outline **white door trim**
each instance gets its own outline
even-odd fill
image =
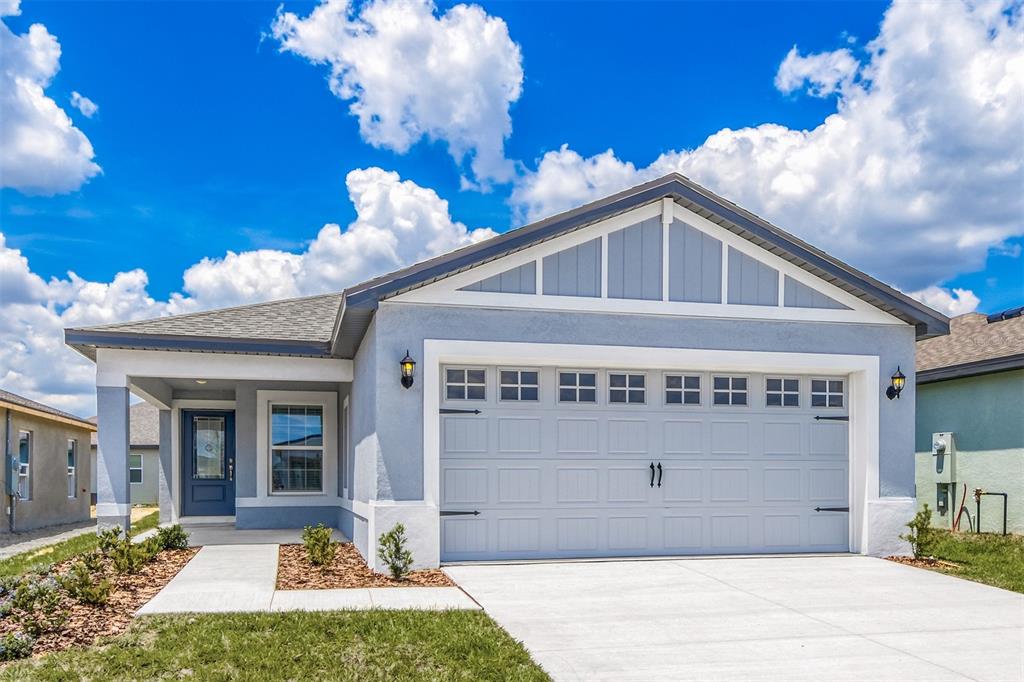
[[[435,507],[440,504],[440,367],[442,363],[550,365],[570,365],[583,368],[613,366],[655,370],[690,370],[849,375],[849,450],[850,551],[865,554],[869,548],[867,515],[869,503],[879,499],[879,426],[878,422],[880,383],[878,356],[757,351],[737,351],[673,348],[444,340],[426,339],[424,343],[423,380],[423,448],[424,502]]]
[[[231,400],[179,399],[174,399],[171,404],[171,450],[173,479],[172,483],[171,508],[171,523],[178,523],[181,518],[181,505],[182,467],[181,437],[182,431],[181,414],[182,410],[199,409],[236,411],[236,402]]]

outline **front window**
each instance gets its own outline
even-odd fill
[[[608,374],[609,384],[609,402],[615,404],[644,404],[646,400],[646,378],[644,374],[624,373],[617,373],[613,372]]]
[[[18,495],[21,500],[31,500],[31,472],[33,439],[33,435],[31,431],[19,431],[18,485]]]
[[[666,374],[665,379],[665,404],[670,405],[700,405],[700,399],[701,379],[700,375],[682,375]]]
[[[596,403],[596,372],[587,372],[561,371],[558,373],[559,379],[559,402],[568,403]]]
[[[813,379],[811,382],[811,405],[814,407],[823,407],[842,408],[844,404],[844,381],[840,379]]]
[[[793,378],[782,378],[770,377],[766,379],[766,405],[770,407],[799,407],[799,379]]]
[[[452,400],[485,400],[485,381],[486,373],[484,369],[446,368],[446,398]]]
[[[306,405],[271,405],[271,478],[272,492],[323,492],[324,437],[323,430],[323,407]]]
[[[129,454],[129,482],[133,484],[141,484],[143,481],[143,456],[140,454]]]
[[[67,444],[67,494],[68,498],[77,498],[77,441],[73,439],[68,439]]]
[[[747,377],[714,376],[713,381],[713,404],[717,406],[726,405],[739,406],[743,406],[747,405]]]
[[[508,370],[502,369],[499,373],[500,384],[499,389],[500,401],[537,401],[539,397],[539,373],[535,370]]]

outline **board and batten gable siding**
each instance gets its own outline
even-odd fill
[[[525,264],[479,281],[462,288],[465,291],[475,291],[495,293],[536,294],[536,263],[532,261]]]
[[[732,304],[778,306],[779,271],[730,246],[728,253],[728,303]]]
[[[671,224],[669,234],[669,247],[668,300],[686,302],[721,303],[721,256],[722,242],[680,221],[676,220]]]
[[[596,297],[601,296],[602,262],[601,238],[597,238],[543,258],[543,294],[548,295]]]
[[[828,309],[849,309],[849,308],[828,296],[809,287],[787,275],[784,284],[784,306],[791,307]]]
[[[626,228],[609,233],[607,237],[608,247],[608,287],[607,294],[609,298],[652,300],[662,300],[662,226],[660,217],[655,217]]]

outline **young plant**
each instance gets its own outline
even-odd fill
[[[163,549],[187,549],[189,535],[179,523],[171,526],[159,528],[156,535]]]
[[[103,570],[103,556],[101,552],[97,551],[92,551],[81,555],[81,561],[91,573],[97,573]]]
[[[396,580],[403,580],[409,572],[413,563],[412,553],[406,547],[405,527],[398,522],[391,530],[382,534],[379,539],[378,556],[387,567],[392,577]]]
[[[139,543],[136,544],[142,554],[144,564],[148,563],[155,559],[159,553],[163,550],[163,544],[159,537],[154,535]]]
[[[333,560],[339,543],[332,539],[333,530],[321,523],[314,526],[304,526],[302,538],[308,558],[314,566],[324,566],[330,564]]]
[[[115,526],[98,532],[98,546],[103,555],[108,555],[121,543],[123,531],[120,526]]]
[[[147,551],[144,547],[135,544],[128,538],[123,538],[116,546],[111,549],[109,553],[115,569],[118,573],[125,574],[135,574],[147,562]]]
[[[109,580],[101,576],[96,576],[94,572],[85,561],[76,561],[68,572],[58,580],[61,586],[71,597],[82,603],[96,605],[105,604],[108,600],[111,589],[111,584]]]
[[[11,604],[13,617],[30,636],[37,637],[41,634],[58,629],[66,620],[68,615],[61,603],[61,597],[56,580],[49,576],[25,576],[15,591]]]
[[[0,637],[0,661],[12,661],[30,656],[35,640],[32,636],[22,632],[9,632]]]
[[[910,532],[899,537],[910,543],[913,556],[916,560],[929,553],[933,531],[931,526],[932,511],[925,502],[922,509],[916,513],[915,517],[906,525]]]

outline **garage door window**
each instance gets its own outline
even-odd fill
[[[537,401],[539,397],[539,373],[535,370],[510,370],[502,369],[499,373],[500,382],[499,395],[501,401]]]
[[[747,385],[748,381],[746,377],[715,376],[713,379],[713,405],[723,405],[744,406],[748,404],[747,395]]]
[[[795,378],[784,378],[770,377],[766,379],[766,405],[770,407],[799,407],[799,380]]]
[[[665,379],[665,404],[670,405],[700,405],[700,393],[701,377],[697,375],[686,375],[666,374]]]
[[[447,368],[446,373],[446,398],[452,400],[485,400],[485,370],[481,369]]]
[[[561,371],[558,373],[559,379],[559,402],[566,403],[596,403],[596,373],[591,372]]]
[[[618,373],[609,373],[609,402],[613,404],[644,404],[646,400],[646,378],[644,374]]]
[[[844,381],[840,379],[813,379],[811,382],[811,405],[814,407],[825,407],[842,408],[844,404]]]

